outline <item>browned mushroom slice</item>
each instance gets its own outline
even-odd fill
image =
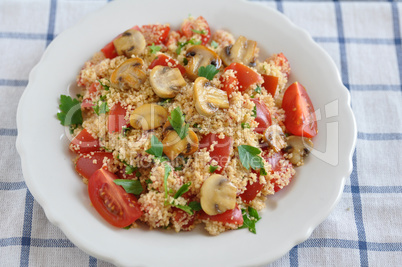
[[[221,57],[224,64],[227,66],[234,62],[239,62],[249,66],[255,66],[256,54],[255,56],[256,51],[257,41],[249,40],[243,36],[239,36],[239,37],[233,45],[230,45],[223,49],[221,53]]]
[[[180,70],[177,68],[172,68],[165,66],[158,65],[153,68],[150,74],[150,82],[154,92],[161,98],[174,98],[181,88],[187,84],[181,74]]]
[[[115,69],[110,78],[111,84],[115,87],[122,89],[126,89],[130,88],[139,89],[140,85],[145,82],[147,76],[145,72],[143,68],[144,61],[140,58],[130,58],[125,61],[121,64]]]
[[[201,188],[200,193],[200,203],[203,211],[209,215],[215,215],[220,214],[228,210],[234,209],[236,204],[236,187],[225,177],[218,174],[214,174],[207,178],[204,182]]]
[[[142,33],[141,32],[134,29],[130,29],[126,31],[120,36],[113,41],[116,51],[118,55],[123,55],[130,58],[134,55],[138,55],[137,56],[142,54],[146,46],[146,42],[144,37]]]
[[[213,86],[209,80],[203,77],[200,77],[195,80],[194,85],[194,90],[193,95],[196,109],[200,115],[208,116],[212,116],[219,108],[229,108],[229,101],[226,92],[217,88]]]
[[[311,139],[297,136],[289,136],[287,139],[287,146],[283,150],[287,153],[291,153],[291,155],[289,159],[292,164],[296,166],[300,166],[304,164],[304,157],[308,155],[313,146]]]
[[[221,66],[222,62],[219,56],[213,51],[204,46],[200,45],[196,45],[189,48],[186,52],[186,58],[188,62],[185,67],[187,75],[190,79],[195,80],[198,76],[198,69],[202,66],[214,65],[218,70]]]
[[[167,127],[167,130],[162,141],[164,154],[171,160],[173,160],[180,154],[186,155],[190,155],[197,151],[199,142],[196,134],[191,130],[188,131],[188,135],[183,139],[180,138],[176,131],[172,130],[169,130],[169,127]]]
[[[264,139],[270,146],[272,148],[277,152],[278,152],[285,147],[286,147],[286,137],[284,133],[283,132],[281,127],[277,125],[271,125],[264,131],[263,136]]]
[[[144,104],[133,111],[130,117],[130,124],[133,128],[138,129],[147,130],[154,129],[161,126],[167,121],[168,113],[165,108],[156,104]]]

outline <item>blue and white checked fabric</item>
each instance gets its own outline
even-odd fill
[[[298,25],[307,30],[320,45],[332,56],[340,71],[343,82],[350,91],[358,128],[357,146],[353,158],[354,170],[346,183],[341,200],[331,214],[312,234],[308,240],[296,246],[286,255],[271,265],[278,266],[402,266],[402,154],[399,150],[402,146],[402,48],[401,44],[402,14],[402,3],[390,1],[323,1],[319,2],[279,1],[255,1],[260,4],[270,6],[282,12]],[[20,159],[15,147],[16,135],[16,112],[19,99],[27,84],[29,72],[39,60],[46,47],[57,34],[76,23],[87,14],[105,5],[107,0],[89,1],[48,0],[44,1],[2,0],[0,6],[0,86],[0,266],[109,266],[111,265],[88,255],[73,245],[58,228],[49,223],[43,211],[25,185],[21,170]]]

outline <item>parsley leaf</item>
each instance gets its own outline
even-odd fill
[[[243,166],[249,171],[250,167],[255,170],[259,170],[260,168],[260,174],[266,173],[265,169],[264,168],[264,164],[262,159],[259,155],[261,152],[261,150],[255,147],[247,145],[242,145],[238,146],[238,151],[240,160]]]
[[[102,83],[101,80],[98,80],[98,81],[101,85],[105,91],[109,91],[110,87]]]
[[[212,173],[216,172],[214,171],[218,169],[218,166],[211,166],[210,164],[209,168],[209,172]]]
[[[138,180],[117,179],[116,179],[113,182],[118,185],[122,186],[128,194],[129,193],[136,195],[140,195],[143,190],[143,188],[140,181]]]
[[[252,113],[251,117],[252,117],[256,118],[257,116],[257,110],[256,105],[255,105],[252,111]]]
[[[57,117],[62,125],[67,126],[74,124],[82,124],[83,120],[82,115],[80,102],[76,99],[72,99],[70,96],[62,95],[60,97],[60,103],[59,108],[62,112],[57,113]]]
[[[188,44],[197,45],[201,44],[202,42],[201,40],[197,41],[196,42],[193,38],[188,41],[184,42],[178,42],[177,46],[178,46],[176,50],[176,54],[179,55],[181,52],[182,48]]]
[[[196,40],[192,38],[193,39],[191,39],[187,42],[194,45],[199,45],[203,42],[200,40],[196,41]]]
[[[153,43],[151,44],[153,45],[149,46],[149,47],[151,51],[151,54],[155,54],[156,52],[160,51],[162,47],[160,46],[158,46]]]
[[[200,211],[202,208],[200,203],[196,201],[193,201],[191,202],[187,205],[195,211]]]
[[[189,127],[189,125],[185,123],[185,120],[184,115],[181,110],[180,107],[176,107],[171,113],[170,117],[168,119],[171,125],[181,139],[183,139],[187,136]]]
[[[255,225],[261,218],[258,214],[258,213],[254,208],[250,207],[247,208],[249,209],[242,209],[243,221],[244,221],[243,224],[239,229],[248,228],[250,232],[256,234],[256,230]]]
[[[218,48],[219,44],[215,41],[212,41],[211,43],[211,47],[216,48],[214,49]]]
[[[138,169],[138,168],[128,164],[126,164],[125,173],[126,174],[130,175],[131,174],[136,170]]]
[[[243,129],[247,128],[251,128],[250,127],[249,123],[245,123],[243,122],[242,121],[241,126]]]
[[[204,30],[200,30],[192,29],[192,30],[194,33],[203,35],[207,34],[207,31],[203,29]]]
[[[104,114],[108,112],[109,110],[107,103],[105,102],[100,101],[96,106],[93,106],[93,109],[98,116],[101,114]]]
[[[150,148],[144,152],[155,156],[156,157],[162,157],[163,151],[163,144],[159,141],[157,137],[153,135],[151,138],[151,148]]]
[[[255,92],[260,94],[262,89],[261,88],[258,84],[257,86],[254,91],[255,91]]]
[[[208,80],[212,80],[214,77],[219,71],[214,65],[211,64],[207,66],[206,67],[202,66],[198,69],[198,76],[207,78]]]
[[[182,205],[175,204],[172,206],[174,206],[184,211],[190,215],[193,215],[194,214],[192,209],[191,207]]]
[[[190,185],[191,187],[191,182],[189,182],[187,183],[182,185],[176,193],[175,192],[174,199],[176,199],[181,196],[188,191],[189,191]]]

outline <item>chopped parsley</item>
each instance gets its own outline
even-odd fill
[[[183,169],[183,165],[181,165],[179,166],[174,168],[175,171],[182,171]]]
[[[238,146],[238,151],[240,160],[243,166],[248,170],[251,168],[255,170],[260,170],[260,174],[263,175],[267,175],[267,173],[265,169],[264,168],[264,164],[262,159],[259,155],[261,152],[261,150],[255,147],[248,145],[242,145]]]
[[[201,40],[197,41],[194,39],[190,39],[189,41],[183,42],[178,42],[177,46],[178,46],[176,50],[176,54],[179,55],[181,53],[182,49],[182,48],[188,44],[197,45],[201,44]]]
[[[101,85],[105,91],[109,91],[110,87],[102,83],[101,80],[98,80],[98,81]]]
[[[192,33],[193,31],[194,33],[203,35],[207,34],[207,31],[203,29],[204,30],[200,30],[192,29]]]
[[[163,153],[163,145],[154,134],[151,138],[151,146],[148,150],[144,151],[149,154],[153,155],[158,158],[161,158]]]
[[[214,49],[218,48],[219,44],[215,41],[212,41],[211,43],[211,47],[215,48]]]
[[[188,59],[187,58],[183,58],[183,63],[185,67],[188,63]]]
[[[198,76],[207,78],[208,80],[212,80],[214,77],[219,71],[214,65],[211,64],[207,66],[206,67],[202,66],[198,69]]]
[[[260,94],[262,89],[261,88],[258,84],[257,86],[254,91],[255,91],[255,92]]]
[[[181,139],[183,139],[187,136],[188,132],[189,126],[186,122],[185,124],[185,117],[180,108],[181,107],[176,107],[171,113],[170,117],[168,117],[168,119],[171,125]]]
[[[255,105],[252,111],[252,115],[250,116],[256,118],[257,116],[257,109],[256,105]]]
[[[107,103],[102,101],[100,101],[96,104],[98,105],[93,106],[93,109],[95,113],[99,116],[100,114],[104,114],[108,112],[109,110]]]
[[[151,54],[156,54],[156,52],[160,51],[162,47],[160,46],[158,46],[153,43],[151,44],[153,45],[149,46]]]
[[[189,191],[190,185],[191,187],[191,182],[189,182],[187,183],[182,185],[176,193],[175,192],[174,199],[176,199],[181,196],[188,191]]]
[[[251,128],[250,127],[249,123],[245,123],[243,122],[242,121],[241,126],[243,129],[247,128]]]
[[[202,208],[200,203],[196,201],[193,201],[188,204],[188,205],[192,210],[196,211],[200,211]]]
[[[167,180],[171,172],[171,168],[170,165],[169,165],[165,163],[164,168],[164,181],[165,197],[165,204],[167,204],[168,195]]]
[[[78,99],[72,99],[70,96],[62,95],[60,97],[60,103],[59,107],[60,111],[61,112],[57,113],[57,117],[62,125],[67,126],[75,124],[82,124],[83,120],[81,109],[81,105]]]
[[[218,166],[214,166],[210,165],[209,167],[209,171],[210,173],[214,173],[218,168]]]
[[[134,194],[134,195],[138,195],[142,193],[143,189],[143,188],[140,181],[138,180],[119,179],[115,179],[113,182],[118,185],[122,186],[128,194],[129,193]]]
[[[169,103],[171,103],[172,99],[168,98],[166,99],[161,100],[163,101],[158,102],[158,105],[164,106]]]
[[[246,209],[242,209],[243,221],[244,221],[243,224],[239,229],[248,228],[250,232],[256,234],[256,230],[255,225],[261,218],[258,213],[255,209],[249,206],[247,210]]]

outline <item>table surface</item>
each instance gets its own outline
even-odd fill
[[[402,154],[399,150],[402,146],[402,99],[401,95],[402,67],[401,31],[402,25],[402,3],[390,1],[313,1],[255,1],[260,4],[276,8],[299,26],[307,30],[318,44],[326,50],[336,63],[345,86],[350,90],[352,107],[356,117],[358,132],[356,149],[353,158],[354,170],[346,182],[341,200],[326,220],[316,228],[309,239],[291,249],[289,253],[269,266],[400,266],[402,261]],[[16,124],[16,113],[19,100],[28,82],[29,72],[38,62],[47,46],[55,36],[92,12],[107,4],[105,0],[79,1],[56,0],[42,1],[2,0],[0,7],[0,122],[0,266],[110,266],[110,264],[86,254],[71,243],[60,230],[48,221],[43,211],[26,187],[22,173],[20,159],[15,146],[17,133]]]

